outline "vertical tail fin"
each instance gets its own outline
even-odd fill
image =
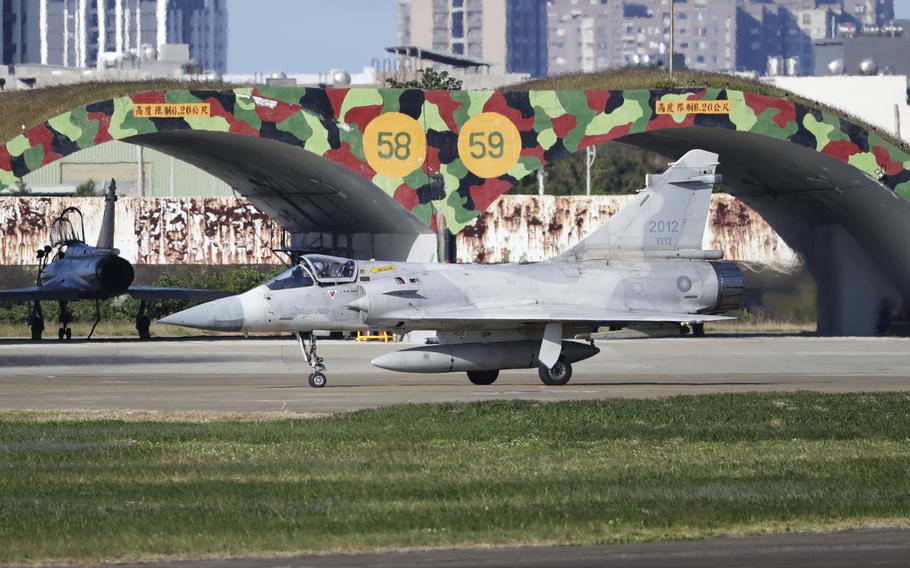
[[[688,152],[662,174],[652,174],[647,177],[646,187],[602,226],[577,245],[558,258],[565,259],[606,259],[627,256],[671,256],[693,258],[719,258],[720,254],[715,251],[702,251],[702,245],[713,186],[721,180],[715,173],[718,162],[718,154],[696,149]]]
[[[102,220],[101,228],[96,246],[99,248],[112,249],[114,246],[115,205],[117,199],[116,190],[116,181],[112,178],[108,187],[105,198],[105,207]]]

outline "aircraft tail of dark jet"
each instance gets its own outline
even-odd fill
[[[661,174],[647,175],[646,187],[602,226],[574,247],[558,258],[564,260],[599,259],[631,257],[662,257],[716,259],[723,255],[718,251],[704,251],[702,247],[711,195],[715,184],[720,183],[720,176],[715,173],[719,155],[697,149],[688,152]]]
[[[102,220],[101,228],[96,246],[99,248],[110,249],[114,248],[115,207],[115,203],[117,199],[116,190],[116,181],[112,178],[106,191],[105,200],[105,207]]]

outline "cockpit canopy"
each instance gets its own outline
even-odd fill
[[[78,208],[72,207],[68,207],[62,211],[58,218],[53,221],[50,229],[51,241],[51,246],[66,245],[76,243],[84,243],[84,226],[82,213]]]
[[[301,263],[291,268],[268,281],[265,285],[271,290],[281,290],[313,286],[315,281],[322,285],[356,282],[357,276],[357,264],[354,260],[324,255],[311,254],[303,257]]]
[[[281,290],[308,287],[314,285],[314,280],[308,271],[301,265],[297,265],[282,273],[266,282],[266,286],[271,290]]]
[[[322,283],[345,283],[354,282],[357,277],[357,265],[355,260],[324,255],[310,254],[303,257],[304,262],[307,264],[316,280]]]

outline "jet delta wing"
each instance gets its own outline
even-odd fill
[[[667,322],[702,331],[704,322],[730,319],[720,313],[740,307],[743,279],[735,263],[719,262],[721,252],[701,249],[711,194],[719,179],[717,154],[693,149],[662,174],[648,176],[646,187],[605,224],[573,248],[549,261],[534,264],[474,265],[367,262],[320,255],[305,255],[299,264],[265,284],[240,295],[198,306],[159,320],[163,323],[197,328],[242,331],[286,331],[295,333],[311,370],[308,382],[316,388],[326,385],[325,364],[315,351],[318,332],[374,329],[435,331],[439,342],[377,357],[374,366],[404,372],[466,372],[474,384],[491,384],[501,369],[538,367],[541,380],[548,385],[566,384],[571,376],[573,363],[598,354],[596,346],[572,340],[602,328],[640,327]]]
[[[149,338],[150,318],[144,313],[148,302],[155,300],[187,300],[210,301],[230,295],[230,293],[212,290],[131,286],[135,272],[130,262],[119,256],[119,251],[113,247],[116,193],[116,182],[112,179],[107,191],[102,224],[96,246],[90,246],[85,243],[81,211],[74,207],[65,209],[51,227],[51,243],[38,251],[39,270],[35,286],[9,290],[0,290],[0,301],[32,302],[29,317],[32,339],[41,339],[44,328],[44,317],[40,302],[55,301],[60,303],[60,325],[58,339],[71,339],[69,302],[81,300],[94,300],[96,304],[96,320],[88,337],[91,337],[100,319],[100,301],[127,293],[141,301],[135,325],[142,339]]]

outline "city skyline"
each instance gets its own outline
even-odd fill
[[[397,0],[267,0],[252,3],[247,0],[229,0],[228,72],[232,73],[309,72],[325,72],[333,68],[341,68],[355,73],[370,64],[372,58],[384,56],[383,48],[397,43]],[[300,21],[316,11],[325,20],[342,22],[347,36],[358,38],[354,41],[336,42],[331,53],[324,46],[338,39],[338,32],[329,26],[316,26],[310,34],[300,32],[307,26]],[[910,0],[894,0],[896,17],[910,19]],[[275,19],[275,13],[287,14],[289,18]],[[271,30],[270,34],[262,34],[259,30]],[[306,48],[301,52],[296,52],[301,47]],[[357,18],[349,17],[356,12]]]

